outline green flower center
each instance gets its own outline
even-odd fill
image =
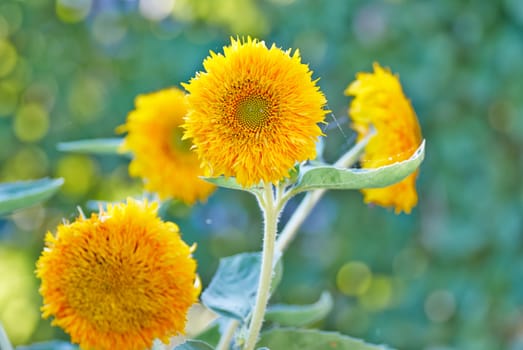
[[[270,109],[269,102],[262,98],[258,96],[250,96],[246,98],[239,101],[236,112],[236,117],[239,122],[243,125],[251,129],[255,129],[263,125],[265,121],[269,118],[270,114]]]

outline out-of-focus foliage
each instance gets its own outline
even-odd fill
[[[355,141],[345,116],[349,100],[342,92],[358,71],[369,71],[374,60],[398,73],[417,112],[427,144],[426,157],[420,173],[418,206],[409,217],[364,205],[358,192],[331,192],[320,202],[284,258],[284,275],[273,301],[290,304],[314,302],[326,287],[334,296],[334,309],[321,327],[402,349],[523,349],[523,187],[520,183],[523,172],[523,2],[519,0],[466,1],[462,0],[333,0],[329,1],[307,0],[1,0],[0,5],[0,181],[33,179],[48,176],[65,178],[60,194],[45,204],[0,219],[0,319],[16,345],[66,336],[39,318],[38,281],[33,277],[34,263],[42,247],[43,235],[61,220],[76,217],[76,205],[91,199],[117,200],[141,191],[140,183],[129,179],[125,157],[61,153],[55,148],[58,142],[114,136],[114,127],[123,123],[136,95],[185,82],[193,76],[210,49],[219,52],[230,36],[252,34],[284,48],[300,48],[303,60],[309,63],[328,99],[333,113],[326,128],[325,158],[332,162]],[[221,189],[206,202],[191,209],[173,205],[167,215],[178,223],[188,242],[198,241],[196,256],[204,286],[217,268],[217,258],[261,247],[261,220],[256,204],[249,194]],[[299,197],[287,207],[281,220],[286,221]]]

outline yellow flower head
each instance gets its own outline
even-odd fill
[[[315,143],[322,132],[317,124],[324,121],[326,112],[323,108],[326,103],[324,96],[311,78],[312,74],[307,65],[301,63],[299,52],[283,51],[274,45],[268,49],[263,41],[249,38],[245,40],[231,39],[231,45],[224,48],[223,55],[212,52],[204,62],[205,72],[198,73],[185,87],[189,92],[189,111],[184,126],[186,130],[184,138],[191,138],[207,176],[235,176],[238,183],[246,187],[257,184],[261,181],[276,183],[289,175],[289,170],[298,162],[316,157]]]
[[[357,131],[359,140],[369,132],[371,124],[375,127],[377,133],[366,146],[362,160],[362,168],[374,168],[405,160],[411,156],[421,143],[422,138],[420,129],[416,115],[409,101],[405,96],[398,78],[375,62],[374,67],[374,73],[359,73],[356,80],[347,87],[344,94],[354,96],[349,111],[349,115],[352,120],[352,127]],[[409,213],[417,203],[417,196],[415,183],[417,171],[398,183],[384,188],[362,190],[365,202],[393,208],[397,214],[402,211]]]
[[[197,176],[203,175],[197,155],[190,150],[191,142],[182,140],[183,130],[181,126],[183,119],[187,112],[187,103],[185,93],[175,87],[163,90],[138,96],[135,101],[136,108],[129,113],[126,124],[121,126],[117,131],[128,133],[121,148],[122,151],[132,151],[134,158],[129,165],[129,172],[131,176],[142,177],[145,181],[145,186],[147,190],[158,193],[161,199],[172,197],[191,205],[197,200],[205,200],[213,191],[215,187],[201,179]]]
[[[53,324],[62,327],[71,337],[72,342],[77,343],[84,349],[113,349],[142,350],[151,346],[154,339],[158,338],[166,342],[170,336],[184,332],[188,308],[196,302],[200,289],[196,282],[196,262],[191,256],[191,249],[181,240],[177,226],[173,223],[161,221],[156,215],[157,203],[150,204],[129,199],[126,204],[109,205],[107,211],[94,214],[89,218],[79,217],[75,222],[58,226],[56,237],[48,232],[46,236],[46,247],[37,263],[36,275],[42,280],[40,291],[43,297],[42,317],[54,316]]]

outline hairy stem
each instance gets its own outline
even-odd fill
[[[264,319],[266,308],[268,302],[273,271],[274,252],[278,218],[279,213],[277,209],[278,206],[274,199],[271,184],[264,184],[264,192],[265,206],[261,206],[264,217],[264,234],[261,269],[256,300],[251,319],[247,337],[243,350],[253,350],[257,342]]]
[[[222,335],[218,344],[216,348],[216,350],[229,350],[231,342],[237,327],[238,327],[239,323],[236,319],[231,319],[228,324],[227,327]]]

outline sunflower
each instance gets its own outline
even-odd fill
[[[264,182],[276,183],[289,176],[289,170],[298,162],[315,158],[316,154],[315,142],[322,133],[318,125],[324,121],[326,99],[317,86],[307,65],[301,63],[299,52],[284,51],[273,45],[268,49],[264,42],[249,38],[247,40],[231,39],[231,45],[223,48],[224,54],[211,53],[203,62],[205,72],[200,72],[187,84],[182,84],[188,92],[189,111],[183,126],[186,130],[184,139],[191,138],[207,176],[234,176],[240,185],[247,187]]]
[[[359,73],[356,80],[347,87],[344,94],[354,96],[349,109],[349,115],[352,120],[352,127],[358,134],[359,140],[369,132],[371,124],[375,127],[377,133],[366,146],[362,159],[362,168],[374,168],[405,160],[409,158],[421,143],[422,137],[418,120],[409,100],[404,95],[399,79],[388,70],[375,63],[373,73]],[[398,183],[384,188],[368,189],[362,190],[365,202],[394,208],[396,215],[402,211],[410,213],[412,208],[417,204],[417,194],[415,186],[418,170]]]
[[[41,280],[40,292],[43,297],[42,317],[54,316],[52,324],[62,327],[71,337],[72,342],[77,343],[84,349],[118,349],[141,350],[151,347],[153,340],[158,338],[165,342],[172,336],[183,332],[189,307],[195,303],[200,290],[196,278],[196,263],[191,256],[192,249],[181,240],[178,228],[174,223],[162,222],[156,215],[157,205],[128,199],[126,204],[109,205],[107,211],[94,214],[89,218],[78,217],[76,221],[58,226],[56,237],[47,232],[45,249],[37,262],[36,274]]]
[[[180,127],[188,109],[184,92],[176,88],[170,88],[138,96],[135,101],[136,108],[128,114],[127,123],[117,128],[118,132],[128,132],[120,151],[131,151],[134,157],[129,166],[129,172],[131,176],[142,177],[145,181],[145,189],[157,193],[161,199],[170,198],[178,199],[189,205],[198,200],[205,200],[213,191],[215,187],[199,178],[202,173],[197,155],[190,150],[191,142],[182,140],[183,129]]]

